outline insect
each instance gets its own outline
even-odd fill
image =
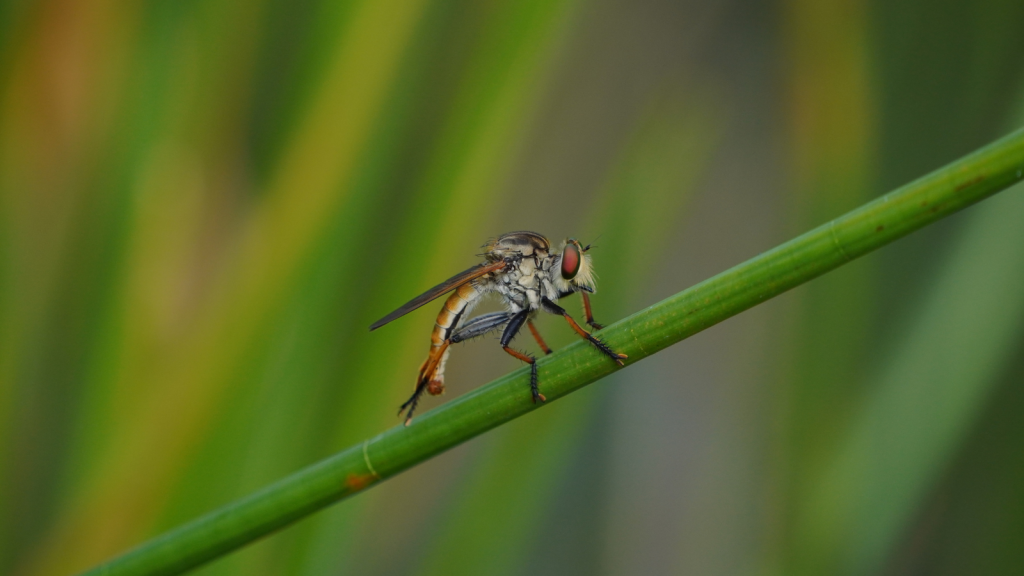
[[[577,292],[581,294],[587,324],[598,331],[603,327],[594,322],[589,297],[595,290],[588,246],[584,247],[574,239],[567,239],[557,251],[552,251],[549,240],[536,232],[516,231],[502,235],[484,245],[484,262],[467,269],[416,297],[370,326],[371,332],[453,290],[438,315],[431,337],[431,344],[428,356],[421,366],[413,394],[399,409],[399,414],[406,413],[405,425],[409,425],[422,393],[438,395],[444,392],[444,371],[451,345],[481,336],[504,327],[500,342],[505,352],[531,365],[530,389],[534,403],[547,401],[539,389],[536,360],[532,355],[510,348],[511,342],[525,323],[545,354],[552,352],[541,337],[532,320],[540,310],[564,317],[573,330],[621,366],[626,355],[617,353],[582,327],[556,302],[561,298]],[[468,314],[482,297],[497,292],[508,311],[488,313],[467,320]]]

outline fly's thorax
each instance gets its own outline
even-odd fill
[[[526,278],[528,284],[531,277],[524,277],[520,271],[517,269],[504,274],[500,280],[494,284],[494,291],[497,292],[508,309],[513,312],[517,312],[531,307],[530,300],[527,293],[532,289],[520,282]]]
[[[537,290],[539,277],[544,273],[538,267],[536,259],[532,258],[526,258],[520,262],[518,270],[519,276],[517,279],[518,284],[527,290]]]
[[[543,269],[546,258],[530,257],[523,257],[515,260],[501,272],[500,283],[505,285],[510,292],[523,292],[531,290],[540,290],[544,280],[551,274]]]
[[[559,289],[554,284],[550,275],[546,275],[541,279],[540,286],[543,295],[553,302],[559,300]]]
[[[517,231],[504,234],[486,244],[484,247],[489,257],[496,259],[503,259],[518,256],[526,257],[545,256],[550,253],[550,242],[543,236],[537,233],[528,231]]]
[[[528,277],[533,276],[534,272],[538,269],[536,258],[528,257],[520,260],[517,267],[521,277]]]
[[[559,261],[559,257],[554,254],[548,254],[546,257],[538,259],[538,269],[548,274],[554,273],[553,271],[557,272],[557,265]]]
[[[571,280],[563,279],[560,270],[561,255],[564,250],[552,251],[550,243],[545,237],[534,232],[518,231],[502,235],[485,245],[486,257],[492,262],[505,261],[505,267],[490,276],[483,290],[487,292],[493,291],[498,293],[510,311],[516,312],[526,309],[537,310],[543,297],[556,301],[560,292],[575,291],[579,285],[591,286],[593,279],[588,255],[581,258],[578,274]]]
[[[499,295],[504,305],[509,311],[514,313],[529,308],[529,300],[524,289],[517,284],[501,284],[496,286],[495,290]]]
[[[528,289],[525,293],[527,300],[529,309],[534,310],[538,310],[541,305],[541,297],[537,289]]]

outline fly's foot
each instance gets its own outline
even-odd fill
[[[530,383],[533,402],[535,404],[539,401],[543,403],[546,402],[546,397],[539,392],[538,381],[538,370],[535,362],[531,364],[531,381]]]
[[[535,403],[539,400],[544,403],[547,399],[539,392],[538,383],[538,370],[536,360],[533,356],[518,351],[511,348],[503,343],[503,349],[509,354],[522,361],[530,364],[531,374],[530,384],[533,401]]]
[[[599,339],[593,336],[588,334],[587,339],[605,354],[611,358],[620,366],[624,366],[623,360],[628,359],[627,355],[614,352],[609,346]]]
[[[420,396],[422,392],[422,388],[417,388],[413,395],[404,403],[400,407],[398,414],[400,417],[405,411],[406,417],[404,423],[405,426],[409,426],[412,420],[413,414],[417,406]]]
[[[588,323],[587,324],[595,330],[603,330],[605,326],[591,320],[586,322]]]

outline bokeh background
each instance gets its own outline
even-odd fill
[[[434,304],[371,334],[366,326],[429,286],[472,264],[486,238],[518,228],[591,242],[599,280],[594,313],[606,324],[698,282],[960,156],[1024,123],[1024,4],[1018,0],[364,0],[7,1],[0,10],[0,573],[26,576],[71,574],[393,425],[428,346]],[[1012,190],[725,323],[195,572],[202,575],[467,574],[1012,574],[1024,564],[1024,190]],[[425,410],[520,366],[489,338],[453,350],[446,398],[426,400]],[[554,346],[575,338],[558,318],[544,318],[539,325]]]

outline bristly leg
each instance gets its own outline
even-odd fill
[[[624,366],[623,360],[628,359],[627,355],[614,352],[610,347],[601,340],[593,336],[578,326],[570,317],[566,317],[570,324],[583,336],[605,354],[611,358],[620,366]]]
[[[539,333],[534,324],[532,320],[527,320],[527,324],[529,329],[543,352],[547,355],[552,354],[552,350],[548,346]]]
[[[417,387],[413,394],[406,402],[402,404],[397,414],[401,416],[403,412],[406,412],[406,417],[404,423],[405,426],[409,426],[412,420],[413,414],[418,404],[420,397],[425,389],[425,384],[421,383]]]
[[[546,397],[539,392],[538,379],[538,371],[536,363],[536,359],[529,355],[513,349],[508,345],[521,328],[523,324],[527,319],[529,314],[529,310],[523,310],[512,317],[505,329],[502,335],[500,342],[504,350],[509,354],[522,361],[529,363],[531,367],[531,393],[534,404],[538,401],[546,402]]]
[[[458,343],[470,340],[484,335],[500,328],[510,321],[514,314],[510,312],[495,312],[478,316],[466,322],[457,329],[452,335],[450,339],[451,343]]]
[[[446,340],[437,345],[433,344],[427,358],[421,366],[414,393],[400,408],[398,414],[400,415],[408,408],[405,421],[405,426],[409,425],[420,397],[425,390],[434,395],[438,395],[443,392],[443,377],[435,373],[444,358],[452,340]]]
[[[530,363],[531,369],[531,390],[532,400],[535,405],[539,399],[542,402],[546,402],[546,397],[539,392],[538,381],[538,370],[536,361]]]
[[[609,346],[599,339],[595,337],[578,325],[576,321],[562,308],[546,297],[542,299],[543,308],[552,313],[562,315],[572,328],[582,337],[586,339],[593,344],[601,351],[612,359],[620,366],[624,366],[623,360],[628,359],[627,355],[614,352]]]

